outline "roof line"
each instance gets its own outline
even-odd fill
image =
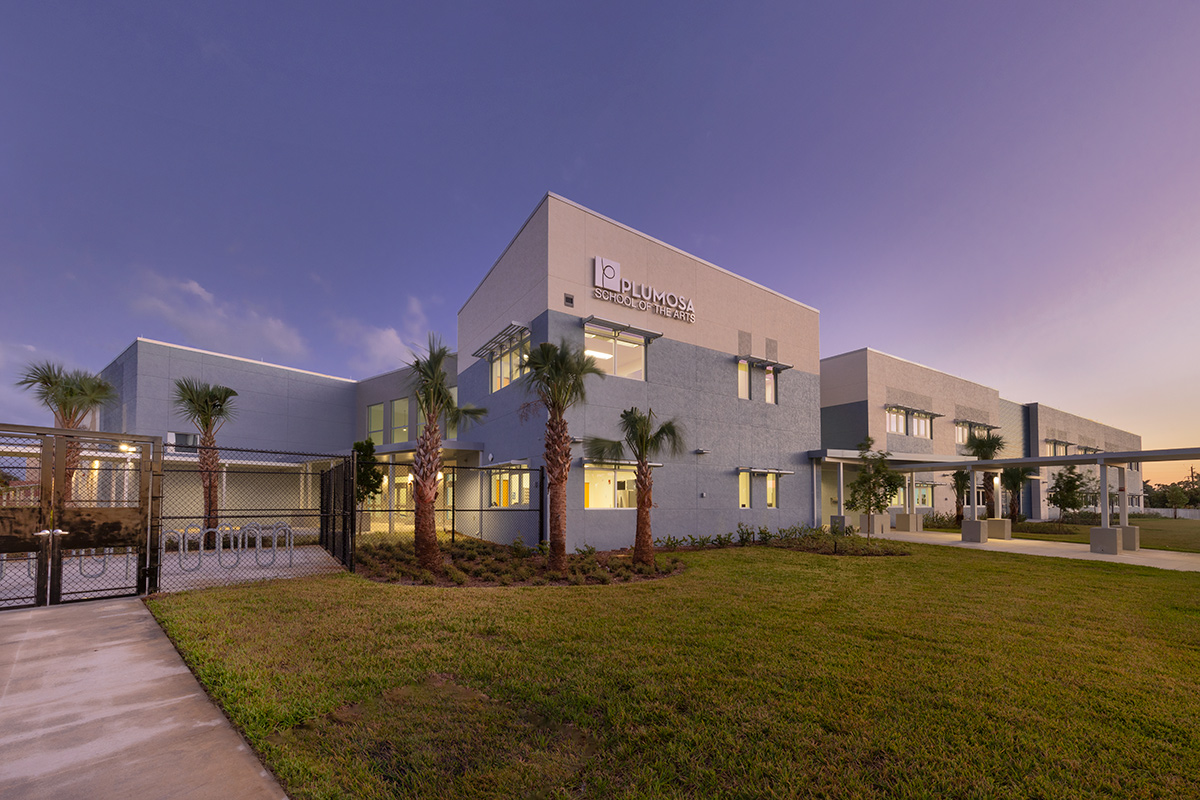
[[[354,379],[339,377],[293,367],[212,351],[141,337],[137,337],[134,343],[143,342],[202,354],[215,356],[262,366],[267,366],[303,374],[351,383],[358,383]]]
[[[548,196],[623,229],[656,244],[667,248],[687,257],[776,296],[819,314],[819,309],[784,294],[684,250],[676,246],[663,241],[623,223],[613,219],[553,192],[546,192]]]

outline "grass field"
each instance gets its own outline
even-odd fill
[[[1192,520],[1164,518],[1140,518],[1130,520],[1130,524],[1138,526],[1140,530],[1140,542],[1142,548],[1189,552],[1200,552],[1200,520]],[[1049,534],[1013,532],[1014,538],[1088,543],[1090,526],[1071,525],[1077,532],[1073,535]],[[1115,514],[1112,524],[1117,525]]]
[[[454,589],[378,584],[346,574],[151,598],[150,607],[208,688],[295,798],[406,797],[770,798],[774,797],[1171,798],[1200,796],[1200,577],[1192,573],[915,545],[911,557],[853,558],[813,555],[769,548],[734,548],[682,554],[687,572],[664,580],[611,586]]]

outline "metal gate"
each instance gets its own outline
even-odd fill
[[[154,478],[161,473],[162,454],[160,438],[23,426],[0,426],[0,607],[36,606],[145,593],[149,574],[145,557],[148,539],[155,539],[152,522],[157,516]]]

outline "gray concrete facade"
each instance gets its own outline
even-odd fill
[[[960,438],[968,429],[978,434],[993,430],[1006,441],[999,458],[1053,455],[1055,444],[1072,454],[1089,450],[1116,451],[1141,450],[1140,436],[1035,403],[1017,403],[1001,397],[999,390],[868,348],[821,359],[822,444],[825,449],[852,450],[868,434],[875,440],[875,449],[887,449],[899,463],[914,460],[941,461],[969,455]],[[917,472],[914,482],[926,487],[932,502],[917,509],[953,513],[956,501],[947,474]],[[1022,513],[1035,520],[1053,516],[1044,498],[1048,482],[1058,468],[1042,468],[1022,493]],[[834,468],[827,466],[822,471],[823,495],[836,493]],[[1131,494],[1141,494],[1141,473],[1130,469],[1126,478]],[[904,416],[904,433],[889,424],[889,411]],[[827,500],[822,511],[827,521],[837,508]],[[928,418],[928,427],[912,424],[913,415]],[[855,471],[848,465],[844,481],[852,480]]]
[[[238,392],[235,417],[221,428],[219,442],[222,447],[318,453],[344,451],[352,440],[356,385],[354,381],[217,353],[139,338],[100,372],[117,390],[118,400],[103,409],[98,422],[101,431],[165,437],[164,442],[172,441],[174,433],[196,433],[195,427],[176,413],[172,401],[175,379],[186,378],[227,386]]]

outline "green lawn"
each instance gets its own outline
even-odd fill
[[[1164,518],[1140,518],[1130,520],[1130,524],[1138,526],[1140,530],[1140,542],[1142,548],[1189,552],[1200,552],[1200,520],[1192,520]],[[1014,538],[1088,543],[1089,539],[1090,526],[1070,525],[1077,533],[1072,535],[1014,532]],[[1112,524],[1117,524],[1117,518],[1114,514]]]
[[[913,545],[913,556],[846,558],[758,547],[683,553],[687,572],[660,581],[610,586],[455,589],[377,584],[346,574],[157,597],[149,603],[191,666],[295,798],[375,797],[883,798],[1200,797],[1200,575],[1110,564]]]

